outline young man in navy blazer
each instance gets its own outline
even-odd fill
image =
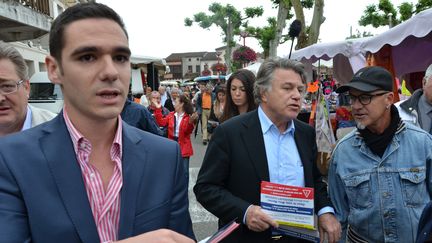
[[[120,17],[110,7],[95,3],[77,4],[68,9],[53,22],[50,35],[50,54],[46,59],[48,74],[52,82],[61,86],[64,97],[64,107],[61,113],[51,121],[32,129],[0,139],[0,242],[83,242],[87,243],[104,242],[153,242],[161,240],[168,242],[193,242],[194,237],[188,207],[188,190],[181,160],[179,147],[176,143],[137,129],[122,122],[120,116],[128,91],[130,76],[130,52],[127,33]]]

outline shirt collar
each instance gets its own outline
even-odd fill
[[[424,110],[425,108],[426,114],[427,114],[432,111],[432,104],[428,103],[428,100],[427,102],[426,98],[424,94],[420,97],[420,102],[419,102],[422,107],[423,105]]]
[[[70,119],[68,116],[66,109],[63,109],[63,116],[68,130],[73,143],[74,149],[77,154],[80,149],[90,149],[92,148],[87,146],[91,146],[90,142],[75,128]],[[117,151],[119,158],[122,158],[122,120],[120,114],[118,117],[118,123],[116,132],[111,149],[111,155],[113,155],[113,151]],[[112,160],[115,161],[117,160]]]
[[[258,108],[258,114],[259,120],[261,125],[262,133],[265,134],[270,130],[272,126],[276,128],[277,129],[276,125],[275,125],[265,113],[262,109],[260,105]],[[293,135],[295,131],[295,129],[294,122],[290,121],[287,128],[283,133],[283,134],[290,133]]]
[[[29,106],[27,106],[27,111],[25,120],[23,126],[21,130],[22,131],[29,129],[32,127],[32,114],[31,110]]]
[[[174,115],[178,118],[179,117],[183,117],[185,113],[185,112],[180,113],[180,114],[177,112],[176,111]]]

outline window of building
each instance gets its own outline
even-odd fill
[[[188,61],[191,61],[191,58],[189,58]]]
[[[201,73],[200,65],[196,65],[196,71],[197,73]]]
[[[174,65],[170,66],[171,73],[180,73],[181,75],[182,71],[182,67],[179,65]]]
[[[192,67],[192,65],[188,65],[188,72],[193,72]]]
[[[39,72],[42,72],[47,71],[46,68],[46,67],[45,63],[39,62]]]

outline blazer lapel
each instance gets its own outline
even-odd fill
[[[82,177],[81,171],[78,164],[72,142],[63,119],[61,112],[53,121],[50,125],[45,128],[46,136],[41,137],[40,142],[42,150],[46,157],[48,165],[51,171],[58,189],[61,199],[71,219],[82,242],[88,243],[99,242],[99,237],[90,206]]]
[[[257,173],[262,181],[269,181],[269,175],[268,164],[265,151],[265,146],[262,132],[257,110],[255,110],[249,114],[248,118],[243,123],[244,126],[242,131],[241,131],[243,142],[246,146],[248,153]]]
[[[123,239],[131,236],[133,232],[134,220],[136,212],[136,197],[139,193],[139,186],[142,180],[143,171],[146,163],[146,159],[148,151],[141,148],[143,147],[137,147],[142,138],[131,131],[130,127],[123,122],[123,156],[122,160],[123,180],[123,184],[121,192],[121,201],[119,233],[119,239]]]

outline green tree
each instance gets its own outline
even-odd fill
[[[367,6],[364,12],[359,21],[360,26],[364,26],[371,25],[376,28],[382,26],[388,26],[392,27],[410,18],[414,15],[424,10],[432,7],[432,0],[418,0],[417,5],[409,2],[404,2],[396,8],[390,0],[379,0],[379,4],[372,4]]]
[[[267,26],[261,28],[259,27],[246,27],[246,31],[256,38],[257,38],[261,46],[264,50],[264,57],[273,57],[277,56],[277,47],[291,38],[287,35],[282,33],[288,33],[288,29],[286,25],[286,22],[295,16],[302,24],[302,30],[297,40],[296,49],[304,48],[317,42],[318,40],[320,28],[325,19],[323,15],[324,0],[270,0],[273,2],[274,6],[278,8],[278,13],[277,18],[269,18]],[[313,15],[310,27],[305,25],[304,9],[310,9],[313,8]]]
[[[244,8],[244,15],[233,6],[229,4],[223,6],[219,3],[214,2],[210,5],[208,9],[211,14],[207,14],[203,12],[199,12],[193,16],[193,19],[189,18],[185,18],[184,22],[186,26],[192,26],[193,22],[196,22],[201,28],[208,29],[213,25],[215,25],[221,28],[223,32],[223,41],[226,45],[225,61],[229,70],[231,66],[231,58],[232,48],[235,44],[234,39],[234,35],[239,33],[240,26],[247,25],[247,19],[261,16],[264,11],[262,7]]]
[[[249,37],[253,37],[257,39],[259,44],[263,49],[263,57],[265,58],[269,57],[270,45],[270,41],[274,39],[276,34],[276,18],[272,17],[271,17],[267,19],[267,26],[263,27],[254,27],[248,26],[245,28],[245,32],[247,32]]]
[[[320,31],[321,26],[325,20],[324,14],[324,0],[309,0],[305,1],[295,0],[291,0],[292,7],[293,7],[296,18],[301,21],[302,25],[302,31],[301,31],[297,41],[296,49],[304,48],[313,44],[317,43],[319,37]],[[309,9],[313,7],[313,13],[311,23],[308,27],[305,24],[304,8]]]
[[[355,34],[351,33],[350,36],[349,36],[344,39],[355,39],[360,38],[373,36],[374,35],[370,32],[363,31],[362,33],[357,29]]]

